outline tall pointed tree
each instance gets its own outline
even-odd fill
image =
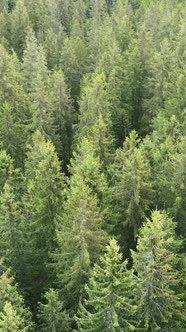
[[[19,270],[20,258],[20,253],[19,249],[21,233],[20,235],[20,228],[21,212],[20,205],[17,201],[12,187],[8,182],[4,184],[4,188],[0,195],[0,231],[1,235],[0,250],[0,257],[3,257],[4,261],[8,267],[10,265],[12,269],[15,274],[18,274]]]
[[[27,139],[28,130],[27,126],[29,117],[28,110],[28,106],[27,99],[24,92],[22,84],[23,84],[23,80],[21,72],[21,67],[17,57],[15,53],[9,55],[5,49],[1,45],[0,50],[0,55],[2,60],[0,66],[0,74],[2,78],[0,86],[0,130],[0,138],[3,147],[13,158],[15,162],[16,166],[23,167],[23,164],[25,156],[25,143]]]
[[[114,232],[121,242],[125,249],[125,254],[131,247],[135,246],[136,240],[140,227],[145,220],[146,214],[149,213],[151,205],[153,190],[152,192],[151,172],[150,165],[146,155],[140,146],[140,140],[135,131],[132,131],[129,137],[127,137],[123,145],[123,149],[118,149],[116,152],[115,160],[112,166],[110,167],[111,171],[111,180],[113,184],[110,189],[111,199],[111,204],[113,208],[112,219],[116,221],[112,223]]]
[[[28,331],[28,327],[26,326],[25,325],[23,319],[17,314],[16,310],[14,310],[10,302],[6,302],[2,312],[0,312],[0,331],[3,332],[24,332]]]
[[[19,328],[24,330],[20,331],[26,331],[32,332],[34,325],[31,320],[31,314],[29,310],[25,307],[24,303],[23,298],[18,291],[17,286],[14,282],[14,278],[10,276],[10,271],[4,268],[2,260],[0,260],[0,317],[1,315],[0,322],[0,330],[4,332],[9,332],[13,330],[14,325],[17,329],[14,331],[19,332]]]
[[[21,58],[26,45],[26,38],[27,32],[29,25],[29,19],[27,11],[23,0],[16,0],[16,5],[11,15],[11,45],[14,49],[19,58]]]
[[[78,174],[71,177],[76,177],[76,182],[71,185],[70,191],[66,202],[64,206],[64,211],[62,215],[58,217],[59,230],[57,232],[57,239],[58,247],[54,255],[56,274],[57,272],[57,284],[63,295],[63,299],[66,307],[72,313],[76,312],[78,304],[84,293],[84,286],[88,279],[91,267],[97,259],[98,255],[103,249],[104,244],[106,240],[106,234],[101,228],[103,221],[103,217],[98,204],[98,200],[96,196],[81,177]]]
[[[21,268],[23,272],[20,276],[22,286],[26,291],[28,297],[32,304],[37,302],[44,287],[47,287],[49,282],[50,277],[47,273],[47,268],[46,266],[49,261],[50,253],[54,250],[55,244],[55,230],[56,226],[55,221],[56,214],[60,212],[63,204],[64,177],[60,170],[61,167],[53,146],[51,142],[46,142],[44,138],[40,132],[36,132],[33,137],[33,144],[30,149],[25,167],[26,185],[26,190],[23,196],[23,208],[22,229],[23,237],[21,249],[22,251],[22,263]]]
[[[122,255],[119,251],[119,247],[114,239],[111,239],[106,249],[106,253],[100,258],[100,262],[95,265],[90,275],[89,281],[85,288],[87,294],[86,298],[81,304],[76,319],[78,326],[78,330],[82,332],[89,331],[99,332],[100,331],[106,332],[110,331],[111,332],[134,331],[134,315],[136,307],[133,304],[133,287],[131,271],[128,271],[126,267],[127,261],[122,262]]]
[[[108,87],[105,76],[103,73],[100,74],[96,72],[91,78],[87,77],[84,79],[80,102],[79,101],[80,109],[79,122],[77,130],[77,136],[81,139],[82,137],[86,137],[94,143],[95,141],[95,152],[99,157],[103,164],[108,165],[111,160],[112,153],[113,149],[113,145],[112,128],[110,110],[110,99],[109,94]]]
[[[45,299],[45,303],[39,303],[38,317],[40,324],[39,322],[40,330],[42,332],[69,332],[69,325],[70,319],[68,315],[63,308],[63,304],[59,297],[59,295],[57,291],[53,289],[49,289],[49,291],[45,293],[44,298]]]
[[[29,107],[31,115],[30,123],[30,128],[32,133],[37,130],[39,130],[48,137],[52,139],[54,134],[53,123],[53,119],[52,114],[50,114],[47,108],[47,99],[48,89],[47,91],[48,83],[48,72],[45,54],[42,46],[38,46],[37,40],[32,30],[30,30],[27,35],[26,46],[23,57],[23,72],[25,92],[28,94],[29,102]]]
[[[136,278],[136,286],[138,289],[138,296],[136,300],[138,304],[138,311],[137,320],[139,323],[139,328],[143,328],[145,331],[152,332],[160,329],[163,331],[181,331],[179,325],[185,315],[182,311],[182,303],[176,291],[176,287],[180,281],[178,272],[176,269],[176,262],[177,260],[176,253],[180,246],[180,241],[176,239],[175,232],[175,223],[167,216],[165,212],[154,211],[152,214],[152,220],[147,220],[140,232],[136,252],[132,252],[132,256],[134,263],[134,269],[137,275]]]
[[[71,155],[71,147],[72,141],[73,131],[72,127],[74,122],[75,114],[71,99],[69,90],[67,86],[63,72],[60,70],[58,71],[54,71],[50,78],[49,84],[49,88],[48,103],[47,107],[52,115],[53,117],[53,122],[55,133],[54,143],[60,160],[63,160],[63,165],[66,169]]]

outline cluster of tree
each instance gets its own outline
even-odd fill
[[[185,0],[1,0],[0,5],[0,260],[0,332],[68,332],[72,331],[119,332],[141,331],[184,332],[186,317],[184,302],[186,298],[186,94],[185,76],[186,72],[186,51]]]

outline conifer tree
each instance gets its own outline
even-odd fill
[[[53,117],[53,122],[55,133],[54,144],[60,160],[63,160],[63,166],[66,168],[69,161],[71,154],[72,134],[72,128],[74,121],[75,116],[71,98],[70,97],[70,93],[66,83],[65,78],[63,73],[60,69],[59,71],[54,71],[50,78],[49,87],[48,103],[47,107],[52,115]]]
[[[14,283],[14,279],[10,275],[10,270],[5,269],[4,265],[2,260],[0,260],[0,317],[1,315],[0,322],[0,331],[6,332],[13,331],[14,325],[17,329],[16,332],[21,331],[17,328],[23,329],[23,331],[27,331],[32,332],[34,329],[34,324],[32,323],[30,311],[26,308],[23,301],[23,297],[19,293],[16,284]]]
[[[20,259],[19,247],[20,243],[20,223],[21,215],[19,203],[17,201],[11,185],[7,181],[4,186],[3,190],[0,195],[0,231],[1,235],[0,248],[0,257],[3,257],[4,261],[6,265],[11,267],[14,273],[18,273],[19,269]]]
[[[143,328],[146,331],[155,331],[159,329],[163,331],[180,331],[179,324],[182,320],[184,316],[182,309],[182,303],[176,291],[178,283],[180,281],[178,272],[176,268],[177,259],[175,254],[178,250],[180,245],[180,241],[176,239],[175,232],[175,225],[165,212],[154,211],[152,214],[152,221],[148,219],[141,229],[136,252],[132,251],[132,256],[134,263],[134,270],[137,274],[136,281],[136,285],[138,289],[138,295],[136,301],[138,304],[138,311],[137,320],[139,323],[139,328]]]
[[[11,15],[11,45],[14,49],[19,58],[21,58],[26,45],[26,38],[27,32],[29,25],[29,19],[27,11],[23,0],[16,0],[16,5]]]
[[[45,303],[39,303],[39,311],[38,316],[40,324],[39,324],[41,332],[69,332],[69,324],[70,320],[68,315],[63,308],[63,304],[59,298],[58,292],[57,291],[53,289],[49,289],[49,291],[44,294]]]
[[[2,312],[0,314],[0,331],[3,332],[24,332],[28,331],[28,327],[24,326],[24,323],[22,318],[18,315],[17,314],[16,310],[14,310],[10,302],[6,302]]]
[[[10,45],[10,32],[9,34],[10,26],[10,16],[8,12],[8,4],[4,5],[1,1],[2,9],[3,9],[2,12],[0,10],[0,41],[1,45],[2,45],[7,49]]]
[[[32,133],[39,130],[48,137],[52,138],[55,136],[53,126],[53,119],[52,114],[50,114],[47,108],[47,99],[48,89],[47,91],[48,83],[48,72],[45,54],[42,46],[38,46],[37,41],[32,30],[29,30],[26,42],[26,46],[23,57],[23,72],[25,92],[28,93],[29,101],[29,107],[31,115],[30,123],[30,128]]]
[[[140,146],[140,140],[135,131],[132,131],[129,137],[127,137],[123,145],[123,149],[118,149],[116,152],[115,160],[112,166],[110,167],[112,180],[114,184],[110,189],[111,199],[111,204],[113,207],[112,217],[115,222],[112,222],[113,230],[119,238],[126,251],[135,245],[137,235],[140,227],[145,219],[146,213],[149,213],[151,205],[153,191],[152,189],[150,164],[143,150]]]
[[[25,271],[20,275],[21,285],[27,291],[29,300],[33,303],[39,300],[42,291],[44,286],[47,287],[50,277],[47,273],[46,266],[49,261],[50,253],[54,250],[55,244],[55,230],[56,226],[55,221],[56,214],[61,211],[63,201],[64,177],[60,170],[60,164],[53,146],[51,142],[46,142],[44,138],[40,132],[36,132],[33,137],[33,144],[30,149],[25,167],[26,183],[26,190],[23,196],[23,216],[21,225],[23,237],[21,249],[22,251],[22,263],[21,268]]]
[[[73,153],[73,157],[69,166],[69,170],[71,174],[70,183],[71,186],[78,184],[79,179],[82,179],[85,184],[91,189],[94,194],[96,194],[100,202],[100,205],[104,205],[105,201],[106,193],[108,188],[106,178],[102,170],[102,165],[100,160],[96,153],[96,149],[94,143],[87,138],[85,136],[81,141],[77,148]]]
[[[94,143],[95,152],[99,157],[103,165],[108,165],[112,158],[113,144],[112,128],[110,112],[110,107],[109,92],[107,88],[106,78],[104,74],[96,73],[92,75],[90,82],[87,76],[85,79],[83,85],[81,97],[80,102],[80,109],[79,122],[77,130],[77,135],[79,138],[86,137]]]
[[[102,250],[107,237],[105,233],[101,228],[103,221],[103,217],[98,204],[98,200],[96,196],[81,177],[77,174],[72,177],[76,177],[76,183],[73,178],[69,194],[66,202],[64,205],[64,211],[61,216],[58,217],[59,230],[57,232],[57,241],[58,247],[54,255],[56,273],[57,275],[57,284],[63,295],[63,299],[65,306],[72,313],[76,312],[78,304],[84,293],[84,286],[88,279],[90,268],[97,259],[98,255]]]
[[[1,150],[0,153],[0,191],[1,193],[6,182],[12,175],[14,170],[13,165],[13,161],[9,155],[7,154],[5,150]]]
[[[86,72],[86,68],[87,60],[86,61],[87,53],[85,43],[82,37],[72,35],[72,36],[68,37],[65,39],[61,54],[60,66],[64,72],[66,81],[71,90],[71,96],[75,102],[76,107],[77,105],[77,100],[80,94],[80,83],[83,76]]]
[[[27,126],[29,117],[28,110],[28,106],[27,99],[24,93],[22,85],[23,84],[20,64],[17,57],[15,53],[9,55],[7,51],[1,46],[0,49],[0,54],[2,60],[0,66],[0,73],[2,80],[0,86],[0,130],[0,139],[2,143],[2,147],[7,151],[14,160],[16,166],[23,167],[23,163],[25,156],[25,143],[27,139],[28,130]]]
[[[58,16],[60,23],[64,26],[65,30],[67,33],[68,34],[70,33],[71,29],[72,16],[73,10],[73,0],[58,0],[56,1],[57,5],[57,8]]]
[[[105,0],[94,0],[96,1],[91,0],[90,3],[90,20],[88,34],[88,38],[89,60],[89,64],[93,72],[95,70],[100,57],[108,47],[108,45],[110,45],[112,41],[111,34],[111,27],[109,24],[106,2]]]
[[[101,331],[106,332],[110,331],[115,332],[130,331],[134,331],[134,321],[133,316],[136,308],[132,301],[133,288],[131,272],[127,270],[126,265],[127,265],[127,261],[122,262],[122,255],[119,251],[119,247],[114,239],[111,239],[106,249],[106,253],[100,258],[100,262],[96,264],[90,274],[89,281],[85,288],[87,293],[87,299],[84,299],[81,304],[76,319],[78,326],[78,331],[84,332],[85,331],[93,331],[97,332]]]
[[[58,68],[60,64],[61,55],[63,47],[64,42],[66,37],[63,26],[55,20],[48,29],[46,35],[43,45],[45,51],[47,62],[48,69],[51,70],[56,67]]]
[[[8,5],[7,0],[2,0],[0,6],[0,13],[4,11],[6,9],[8,9]]]

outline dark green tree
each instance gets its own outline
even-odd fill
[[[29,19],[27,11],[23,0],[16,0],[16,5],[11,15],[11,45],[15,51],[19,58],[21,58],[26,45],[26,38],[27,32],[29,25]]]
[[[80,83],[83,76],[86,72],[87,56],[86,46],[84,41],[82,37],[78,36],[73,36],[72,34],[72,36],[65,39],[61,54],[60,66],[62,69],[64,73],[66,81],[71,90],[71,96],[75,103],[76,108],[77,106],[77,100],[80,94]]]
[[[140,140],[135,131],[132,131],[129,137],[127,137],[123,145],[123,149],[118,149],[116,152],[115,160],[111,168],[111,180],[113,184],[110,190],[112,211],[111,218],[113,229],[116,235],[120,240],[126,251],[135,245],[137,235],[140,227],[145,220],[145,216],[149,213],[153,196],[150,164],[143,150],[140,146]]]
[[[27,127],[29,118],[28,109],[27,97],[25,95],[22,84],[23,80],[21,72],[20,64],[17,57],[15,53],[9,55],[5,49],[1,45],[0,50],[1,57],[0,70],[1,79],[0,90],[0,140],[2,144],[3,149],[7,151],[14,160],[16,166],[23,167],[23,164],[25,156],[25,143],[27,139],[28,129]]]
[[[31,301],[31,304],[36,303],[40,299],[40,295],[44,288],[48,286],[52,277],[48,272],[47,267],[51,253],[54,249],[55,245],[55,231],[56,227],[55,220],[56,216],[61,210],[63,202],[64,178],[63,174],[60,171],[61,167],[53,146],[51,142],[46,142],[44,138],[40,132],[36,132],[33,137],[33,142],[27,157],[27,161],[25,167],[25,173],[26,189],[22,199],[23,207],[23,215],[21,225],[23,235],[21,248],[22,252],[22,260],[20,276],[19,276],[22,287],[27,293],[27,300]]]
[[[50,78],[49,85],[49,91],[47,108],[52,115],[53,119],[53,123],[55,134],[54,142],[59,158],[59,159],[63,161],[63,165],[66,170],[71,154],[71,148],[73,133],[73,125],[75,117],[75,114],[71,99],[69,90],[67,86],[63,72],[61,70],[57,71],[54,71]]]
[[[7,266],[11,266],[12,269],[15,274],[19,272],[20,256],[19,248],[21,235],[20,232],[20,228],[21,212],[20,205],[17,201],[15,195],[11,186],[8,182],[4,186],[3,190],[0,195],[0,231],[1,235],[0,250],[0,257],[3,257],[4,261]]]
[[[45,54],[42,46],[38,46],[37,41],[31,29],[28,33],[26,42],[26,46],[23,57],[23,72],[25,92],[28,94],[29,100],[29,107],[31,115],[30,124],[30,129],[32,133],[37,130],[39,130],[48,137],[52,140],[55,135],[53,125],[53,115],[49,111],[47,107],[48,83],[48,72]]]

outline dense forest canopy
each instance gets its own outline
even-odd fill
[[[0,0],[0,332],[91,332],[184,332],[186,324],[185,302],[186,298],[186,23],[186,0]]]

